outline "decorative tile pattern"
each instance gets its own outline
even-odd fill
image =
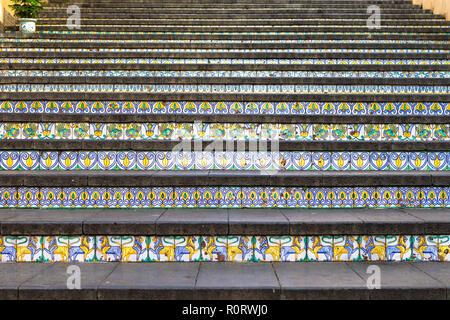
[[[404,236],[380,235],[299,236],[179,236],[143,236],[6,236],[0,237],[0,262],[51,262],[64,261],[89,262],[98,261],[109,262],[113,261],[130,262],[193,262],[198,261],[213,262],[260,262],[283,261],[299,262],[316,261],[410,261],[449,261],[450,235],[408,235]]]
[[[0,122],[0,139],[14,139],[67,140],[71,139],[82,140],[198,140],[257,140],[262,141],[269,140],[298,141],[432,141],[450,141],[450,129],[448,124],[313,124],[284,124],[272,123],[268,124],[246,123],[132,123],[125,124],[113,123],[18,123]]]
[[[274,70],[268,71],[154,71],[100,70],[65,70],[61,71],[33,70],[0,70],[0,76],[11,77],[108,77],[154,77],[159,78],[178,77],[225,78],[229,77],[236,78],[242,77],[263,78],[278,78],[282,77],[289,78],[371,78],[406,79],[415,78],[421,79],[438,78],[445,79],[449,77],[449,72],[437,72],[433,71],[427,72],[410,72],[394,71],[390,72],[354,71],[350,72],[306,71],[278,71]]]
[[[279,187],[188,187],[116,188],[87,187],[73,188],[69,187],[57,188],[43,188],[12,187],[10,188],[0,188],[0,207],[5,208],[13,207],[22,208],[161,208],[168,207],[177,208],[186,207],[190,208],[209,207],[252,207],[256,208],[273,207],[296,208],[375,208],[418,207],[428,208],[437,207],[450,207],[449,193],[450,187],[382,187],[330,188],[296,187],[289,188]]]
[[[417,94],[447,94],[450,87],[446,86],[420,86],[414,85],[408,86],[386,85],[263,85],[243,84],[217,85],[203,84],[199,85],[195,84],[106,84],[48,84],[44,85],[40,84],[0,84],[0,92],[48,92],[82,92],[115,93],[119,92],[124,93],[266,93],[319,94],[323,93],[330,94],[404,94],[412,95]]]
[[[304,152],[208,152],[179,152],[151,151],[147,152],[123,151],[74,151],[50,152],[28,151],[0,151],[0,170],[139,170],[253,170],[302,171],[306,170],[319,171],[326,171],[330,170],[339,171],[406,171],[415,170],[444,171],[450,169],[450,152]]]
[[[0,113],[93,113],[97,114],[108,113],[116,113],[169,114],[173,113],[180,114],[317,114],[354,115],[437,115],[450,114],[450,103],[442,102],[357,102],[353,103],[345,102],[238,102],[178,101],[167,102],[157,101],[15,101],[1,100],[0,105]]]

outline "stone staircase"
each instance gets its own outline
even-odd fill
[[[13,299],[56,298],[110,299],[115,298],[200,298],[251,299],[447,297],[449,266],[441,261],[450,260],[450,170],[449,22],[406,1],[376,0],[234,1],[230,0],[161,2],[148,0],[77,0],[81,19],[79,29],[68,23],[67,1],[50,0],[39,20],[36,35],[23,35],[11,30],[0,37],[0,263],[0,279],[0,297]],[[67,290],[65,269],[75,263],[88,275],[82,290]],[[374,263],[385,271],[381,290],[374,293],[365,286],[364,271]],[[367,7],[375,5],[381,10],[381,27],[369,30]]]

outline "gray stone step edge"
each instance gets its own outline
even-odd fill
[[[389,209],[373,208],[361,209],[357,208],[295,209],[264,208],[256,209],[201,208],[197,209],[176,209],[172,208],[150,209],[54,209],[31,209],[3,208],[0,212],[0,236],[23,236],[27,235],[44,236],[59,235],[63,236],[102,235],[140,236],[145,235],[172,236],[215,236],[244,235],[287,236],[348,235],[450,235],[450,208],[393,208]]]
[[[231,300],[340,299],[362,300],[373,299],[403,300],[408,299],[448,299],[450,264],[443,262],[407,262],[395,263],[361,262],[332,263],[320,262],[296,263],[283,262],[277,263],[255,263],[193,262],[189,263],[92,263],[77,264],[73,263],[46,263],[42,264],[24,263],[17,264],[9,263],[0,263],[0,279],[4,279],[0,284],[0,298],[11,300],[20,299],[39,300],[43,299],[70,300],[84,299],[88,300],[143,299],[180,299],[189,300],[206,299],[210,300],[233,299]],[[68,289],[68,268],[71,264],[79,266],[81,278],[80,289]],[[370,278],[369,266],[378,267],[380,276],[380,289],[369,289]]]

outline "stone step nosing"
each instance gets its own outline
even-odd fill
[[[122,84],[131,84],[148,85],[152,84],[165,85],[269,85],[364,85],[368,86],[373,85],[413,86],[447,86],[449,83],[449,78],[351,78],[347,77],[337,78],[305,78],[285,77],[273,78],[251,77],[222,77],[218,78],[214,77],[137,77],[125,76],[127,77],[89,76],[84,77],[76,76],[40,76],[36,77],[28,76],[4,76],[0,78],[0,84],[6,84],[10,85],[17,84],[27,85],[40,84],[50,85],[79,84],[113,84],[117,85]]]
[[[82,210],[60,209],[1,209],[0,228],[0,236],[22,236],[26,235],[41,236],[80,236],[85,235],[94,236],[99,235],[122,236],[221,236],[244,235],[296,236],[363,235],[385,235],[388,229],[390,234],[403,235],[441,235],[450,233],[449,209],[391,209],[387,210],[373,209],[288,209],[266,208],[264,209],[100,209]],[[324,219],[324,215],[329,215],[329,219]],[[433,219],[428,219],[423,216],[428,215]]]
[[[0,141],[0,150],[13,151],[13,150],[52,151],[72,151],[76,150],[87,151],[129,150],[140,151],[171,151],[181,146],[179,140],[142,140],[138,141],[128,140],[98,140],[54,139],[50,140],[42,139],[5,139]],[[433,152],[437,152],[441,151],[446,152],[450,151],[450,141],[397,141],[393,142],[385,141],[287,141],[281,140],[276,143],[277,150],[282,151],[308,151],[312,152],[317,151],[367,151],[424,152],[428,151]],[[228,150],[227,148],[234,146],[233,150],[240,150],[239,148],[246,150],[251,150],[256,147],[248,141],[243,141],[205,140],[200,142],[196,142],[185,140],[181,144],[186,150],[197,150],[196,148],[203,150],[215,146],[217,150]],[[269,141],[266,146],[270,149],[273,144]]]
[[[421,72],[431,71],[450,72],[450,65],[445,65],[431,64],[425,65],[421,64],[417,65],[401,65],[397,64],[389,65],[382,65],[350,64],[342,65],[336,64],[332,65],[310,64],[292,64],[288,65],[284,64],[180,64],[141,64],[137,63],[133,64],[113,63],[84,63],[80,64],[72,63],[0,63],[0,70],[25,70],[29,71],[36,70],[50,71],[57,70],[102,70],[106,69],[110,70],[133,71],[232,71],[329,71],[377,71],[381,72],[400,71]]]
[[[172,59],[368,59],[372,60],[379,59],[410,59],[414,60],[421,59],[443,60],[443,62],[447,62],[450,58],[450,53],[360,53],[310,53],[272,52],[251,52],[245,53],[231,52],[151,52],[151,59],[161,58]],[[137,59],[141,58],[144,59],[149,58],[149,53],[143,52],[69,52],[31,52],[1,52],[0,58],[9,58],[16,59],[20,58],[47,59],[57,58],[62,59],[78,58],[93,59]]]
[[[300,34],[296,35],[284,34],[275,35],[271,34],[218,34],[142,34],[136,33],[131,35],[133,39],[174,39],[178,40],[183,39],[187,40],[192,39],[210,39],[243,40],[247,39],[254,40],[263,40],[292,39],[296,40],[309,39],[319,39],[334,40],[345,39],[374,40],[378,39],[385,40],[409,40],[413,39],[426,40],[448,40],[448,35],[430,34],[370,34],[366,33],[356,34],[346,33],[324,34]],[[67,33],[56,33],[38,32],[30,35],[17,32],[0,33],[3,38],[16,39],[81,39],[130,39],[130,34],[122,33]]]
[[[134,93],[112,93],[94,92],[90,93],[70,92],[0,92],[0,100],[8,100],[19,101],[30,100],[34,101],[38,100],[81,101],[159,101],[231,101],[264,101],[268,102],[291,101],[341,102],[370,102],[391,101],[414,102],[449,102],[449,94],[341,94],[286,94],[272,93],[270,94],[242,93],[237,94],[229,93],[144,93],[132,92]]]
[[[271,123],[294,124],[403,124],[407,123],[414,124],[450,124],[450,115],[446,114],[428,115],[375,115],[371,114],[363,115],[297,114],[285,115],[287,114],[172,114],[123,114],[69,113],[71,114],[57,113],[10,113],[0,112],[0,122],[7,122],[29,123],[58,122],[85,123],[145,123],[169,122],[178,123],[189,122],[218,123]]]
[[[233,28],[202,28],[181,27],[175,28],[138,26],[134,25],[122,26],[108,26],[104,25],[98,26],[89,26],[83,25],[76,31],[81,32],[140,32],[155,33],[159,32],[163,34],[167,34],[171,32],[179,32],[196,34],[203,33],[211,34],[216,33],[232,33],[236,34],[246,32],[247,34],[258,33],[273,33],[277,32],[286,34],[293,33],[322,32],[369,32],[373,34],[388,32],[395,33],[415,33],[425,35],[433,34],[442,35],[447,35],[450,29],[445,27],[446,31],[442,26],[430,27],[404,27],[394,28],[382,27],[378,29],[368,29],[367,26],[347,27],[339,27],[337,31],[335,26],[325,27],[314,27],[308,26],[291,28],[287,30],[284,28],[269,27],[265,28],[248,28],[244,30]],[[57,25],[53,26],[47,25],[38,25],[35,27],[40,31],[51,31],[55,32],[62,31],[71,31],[66,25]]]
[[[252,49],[269,50],[282,49],[289,50],[339,49],[368,50],[366,49],[391,50],[425,50],[431,53],[434,50],[450,50],[450,44],[432,44],[420,43],[416,44],[374,43],[306,43],[302,44],[290,43],[199,43],[100,43],[87,42],[79,43],[67,43],[63,42],[59,43],[43,42],[0,42],[0,48],[9,49],[19,49],[32,48],[36,50],[45,49],[60,49],[61,51],[67,49],[83,49],[87,50],[104,49],[116,49],[120,50],[131,49],[145,49],[149,50],[164,49],[189,49],[218,50],[216,49],[233,50],[244,49],[248,50]]]
[[[194,172],[178,171],[91,171],[87,170],[71,171],[0,171],[0,186],[5,188],[10,187],[83,187],[209,187],[227,187],[231,186],[248,187],[257,187],[261,186],[268,187],[325,187],[329,188],[336,187],[411,187],[415,186],[426,187],[448,187],[450,183],[450,172],[444,171],[440,172],[426,171],[406,171],[402,172],[394,171],[376,171],[372,172],[342,171],[337,172],[327,171],[315,171],[305,172],[301,171],[285,172],[277,171],[268,175],[263,172],[245,171],[198,170]]]

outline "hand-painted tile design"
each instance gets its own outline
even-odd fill
[[[260,208],[273,207],[296,208],[371,208],[420,207],[425,208],[438,207],[450,207],[450,201],[448,196],[450,188],[442,187],[408,187],[392,188],[388,187],[324,188],[307,187],[303,188],[288,188],[272,187],[268,188],[256,187],[205,187],[199,188],[193,187],[113,188],[82,187],[77,188],[38,188],[13,188],[0,188],[0,207],[5,208],[13,207],[22,208],[163,208],[167,207],[178,208],[187,207],[191,208],[206,207],[247,207]]]
[[[412,261],[450,261],[450,235],[404,235],[400,236],[384,235],[294,236],[191,236],[85,236],[4,236],[0,238],[0,262],[56,262],[60,261],[87,262],[99,261],[108,262],[120,261],[125,262],[193,262],[197,261],[212,262],[267,262],[286,261],[297,262],[320,261]]]
[[[310,152],[304,151],[268,152],[264,151],[238,152],[216,152],[202,151],[194,152],[150,151],[146,152],[126,151],[65,151],[57,152],[19,151],[0,151],[0,170],[255,170],[259,171],[268,170],[283,171],[287,170],[340,171],[374,171],[399,171],[420,170],[441,171],[450,170],[450,152],[379,152],[375,151],[367,152]]]
[[[136,113],[143,114],[259,114],[293,114],[368,115],[446,115],[450,114],[450,104],[446,102],[374,102],[370,103],[364,102],[301,102],[240,102],[174,101],[170,102],[154,101],[18,101],[0,100],[0,113],[66,113],[73,114],[78,113],[87,114],[91,113],[96,114],[112,113],[117,114],[132,114]],[[50,132],[42,127],[42,137],[51,136]],[[35,125],[30,127],[31,134],[39,128]],[[446,93],[446,87],[442,89],[433,89],[444,91],[439,93]],[[307,88],[298,90],[303,90],[309,92]],[[63,126],[59,129],[64,131]],[[404,134],[408,135],[407,129]]]

